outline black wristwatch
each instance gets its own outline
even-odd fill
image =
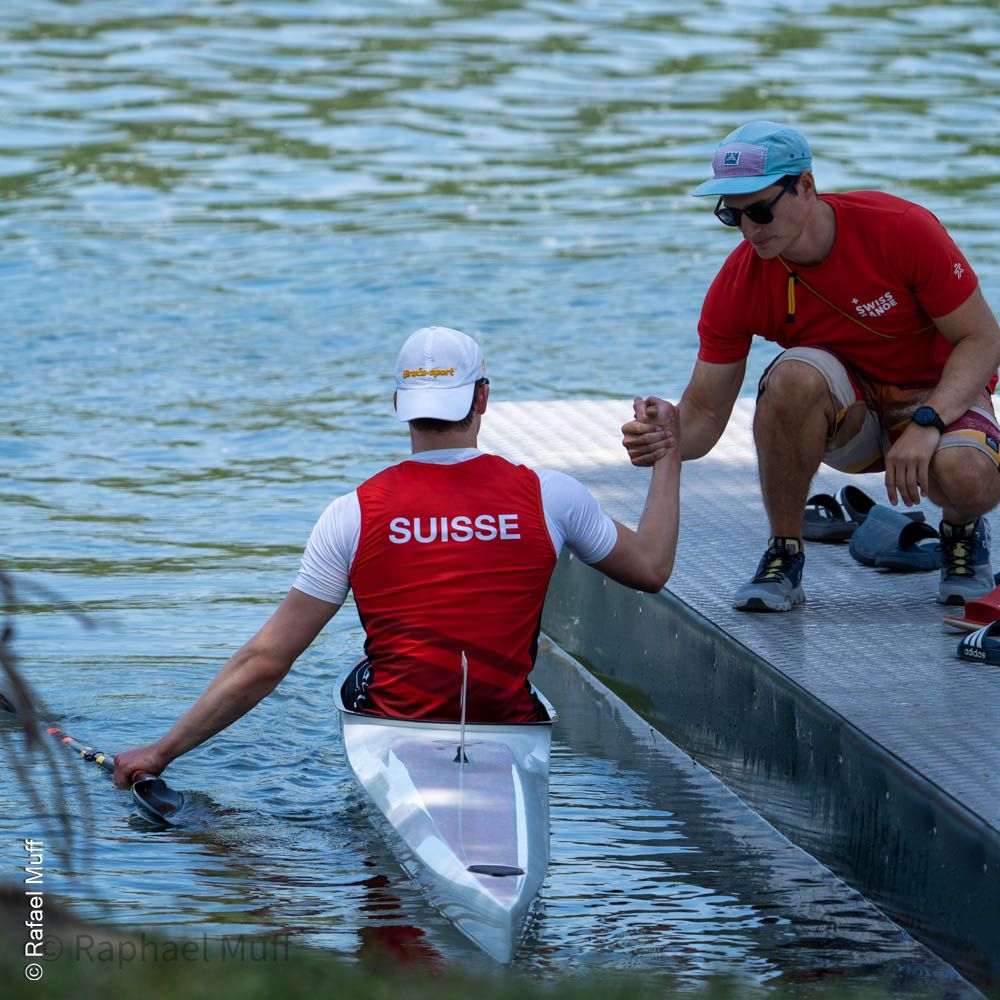
[[[912,421],[918,425],[926,427],[928,426],[936,428],[939,432],[943,434],[945,430],[945,425],[942,419],[936,411],[932,407],[926,406],[921,406],[915,410],[912,417]]]

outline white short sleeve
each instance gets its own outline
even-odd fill
[[[617,540],[617,529],[613,520],[605,513],[591,493],[578,481],[563,473],[546,469],[535,469],[539,478],[545,518],[557,557],[565,543],[578,558],[589,564],[597,562],[609,555]]]
[[[350,588],[349,571],[359,543],[361,524],[361,513],[357,493],[353,491],[331,502],[315,525],[302,555],[299,572],[294,584],[295,589],[329,603],[343,605]]]

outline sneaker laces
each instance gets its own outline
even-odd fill
[[[943,546],[944,552],[945,571],[947,576],[974,576],[975,572],[971,560],[971,548],[965,538],[957,540],[947,540]]]
[[[788,576],[788,570],[794,562],[796,553],[792,553],[783,547],[779,547],[772,545],[767,550],[762,558],[755,575],[751,582],[755,584],[774,582],[780,582],[782,578]]]
[[[962,535],[946,534],[942,530],[942,545],[944,556],[944,568],[946,576],[970,577],[975,576],[975,569],[971,560],[974,536],[963,531]]]

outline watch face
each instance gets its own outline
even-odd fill
[[[934,409],[926,406],[921,406],[915,411],[912,418],[914,422],[921,426],[936,426],[939,430],[943,429],[943,422],[940,417]]]

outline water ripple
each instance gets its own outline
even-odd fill
[[[405,332],[432,321],[460,327],[483,339],[495,399],[607,398],[654,390],[671,396],[684,386],[695,354],[697,309],[733,239],[688,192],[705,174],[714,143],[742,119],[767,115],[800,124],[812,140],[820,189],[881,188],[923,201],[946,222],[973,262],[989,300],[999,300],[1000,252],[986,206],[996,200],[1000,14],[989,5],[778,0],[643,0],[625,5],[561,0],[387,0],[376,5],[262,0],[241,3],[14,0],[0,8],[0,273],[4,296],[0,478],[4,566],[75,601],[97,628],[87,632],[46,599],[18,621],[19,652],[54,711],[107,739],[110,749],[159,734],[289,588],[307,532],[331,498],[406,453],[405,434],[390,410],[392,353]],[[339,761],[322,664],[351,662],[363,639],[349,606],[266,705],[173,769],[212,822],[162,837],[134,824],[121,794],[94,794],[99,840],[90,888],[62,873],[59,888],[86,915],[110,896],[112,916],[173,927],[293,927],[303,939],[350,954],[377,946],[381,935],[429,960],[476,960],[473,951],[423,903],[370,830]],[[661,965],[695,981],[712,968],[739,969],[757,983],[847,970],[867,982],[866,954],[904,979],[923,959],[841,887],[832,887],[796,857],[745,832],[713,833],[703,811],[722,809],[712,796],[659,785],[638,750],[616,761],[580,731],[559,743],[553,787],[553,868],[525,964],[535,970]],[[8,781],[0,781],[0,827],[23,833],[26,805]],[[751,353],[750,378],[769,360],[766,346]]]

